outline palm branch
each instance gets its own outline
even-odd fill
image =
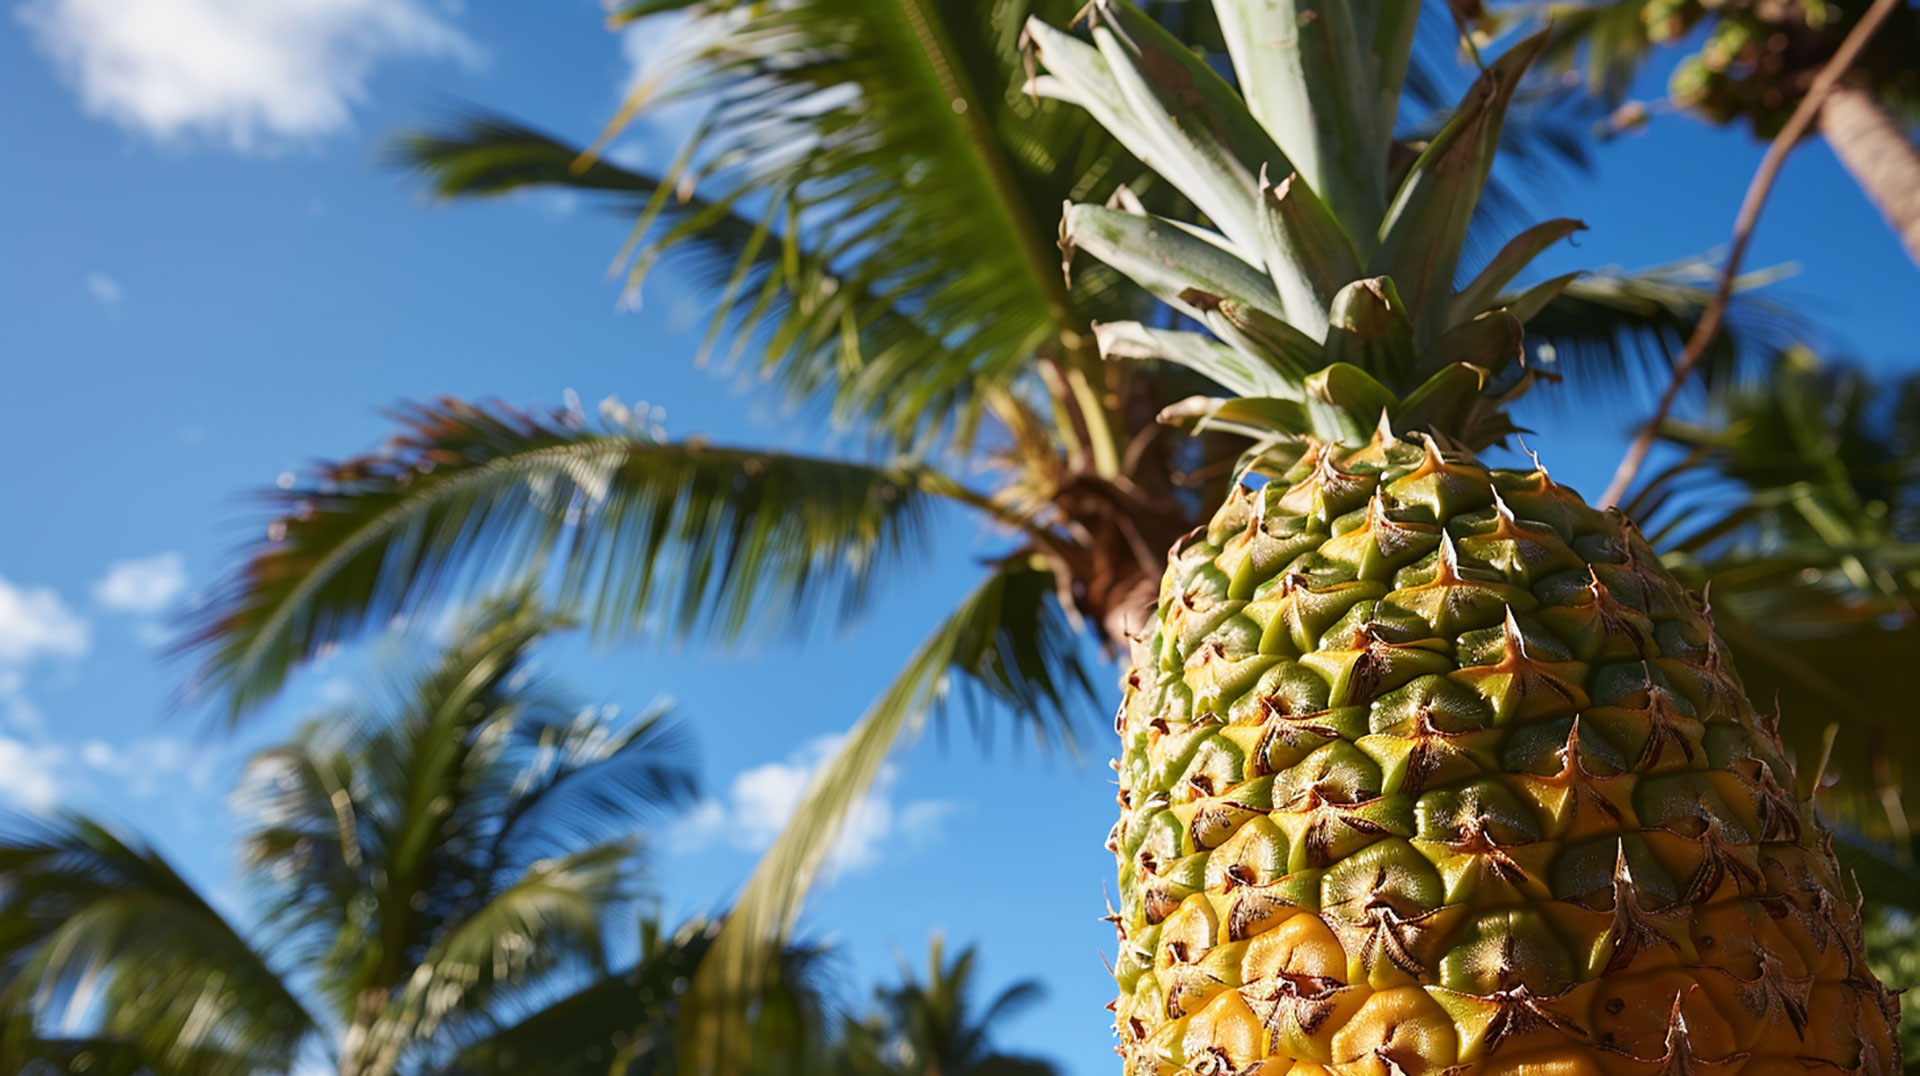
[[[18,1072],[37,1057],[62,1056],[122,1072],[236,1074],[289,1071],[302,1041],[319,1025],[264,954],[154,850],[83,817],[64,815],[42,820],[12,819],[0,847],[0,1007],[0,1068]]]
[[[451,643],[430,658],[369,678],[361,695],[251,760],[236,801],[249,818],[240,858],[261,926],[259,942],[230,923],[158,854],[85,818],[21,821],[0,832],[0,1060],[12,1072],[28,1061],[159,1075],[287,1072],[306,1050],[325,1049],[344,1076],[383,1076],[430,1061],[479,1027],[542,996],[603,974],[606,915],[633,896],[635,829],[657,812],[689,801],[694,789],[678,730],[656,706],[621,724],[530,672],[526,659],[540,637],[568,623],[514,588],[475,608],[453,626]]]
[[[1920,671],[1902,657],[1920,649],[1920,374],[1881,384],[1856,368],[1824,364],[1802,348],[1779,354],[1766,378],[1722,387],[1699,422],[1670,422],[1663,433],[1679,455],[1671,466],[1649,477],[1627,506],[1667,556],[1704,585],[1756,698],[1779,698],[1784,737],[1802,758],[1802,774],[1851,778],[1824,792],[1830,807],[1876,836],[1904,843],[1913,809],[1896,798],[1902,775],[1920,767],[1920,748],[1901,721],[1920,685]]]
[[[680,989],[696,972],[720,930],[720,921],[692,920],[668,934],[654,918],[640,920],[640,954],[631,968],[606,974],[513,1020],[483,1030],[462,1043],[450,1061],[434,1070],[442,1076],[502,1076],[530,1071],[556,1076],[665,1076],[677,1072],[676,1036]],[[769,984],[754,998],[757,1074],[810,1072],[826,1046],[828,995],[822,972],[822,949],[789,945],[775,958]]]

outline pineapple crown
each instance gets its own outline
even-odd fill
[[[1392,133],[1420,6],[1418,0],[1215,0],[1217,18],[1240,85],[1237,89],[1189,47],[1126,0],[1094,0],[1084,12],[1093,44],[1032,19],[1022,43],[1046,70],[1030,79],[1029,91],[1084,107],[1127,149],[1181,192],[1208,225],[1153,216],[1124,187],[1106,205],[1068,204],[1059,237],[1068,264],[1080,249],[1108,263],[1212,335],[1125,321],[1095,326],[1100,353],[1108,359],[1157,359],[1193,368],[1236,395],[1228,398],[1196,397],[1165,409],[1162,421],[1249,436],[1259,445],[1251,459],[1308,434],[1323,441],[1362,443],[1378,427],[1436,434],[1478,450],[1515,431],[1503,408],[1536,380],[1522,351],[1523,325],[1578,274],[1557,277],[1511,295],[1506,289],[1537,254],[1584,226],[1566,218],[1539,223],[1516,236],[1464,287],[1453,286],[1470,219],[1487,182],[1507,105],[1545,35],[1522,41],[1484,69],[1440,131],[1409,161]]]

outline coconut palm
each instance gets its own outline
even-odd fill
[[[1037,1058],[999,1052],[990,1041],[996,1024],[1042,997],[1042,985],[1029,980],[1010,985],[976,1010],[973,994],[977,969],[977,951],[970,946],[948,959],[942,939],[937,935],[931,940],[925,981],[902,959],[900,983],[876,990],[877,1011],[860,1020],[848,1020],[843,1030],[839,1069],[853,1076],[1053,1076],[1055,1066]]]
[[[420,667],[389,671],[361,700],[322,715],[289,741],[252,758],[237,796],[249,819],[240,847],[259,930],[247,929],[211,903],[149,846],[73,815],[14,822],[0,843],[0,1011],[5,1012],[0,1067],[206,1076],[290,1071],[300,1059],[322,1054],[342,1076],[382,1076],[430,1061],[536,994],[601,974],[608,914],[634,895],[635,825],[693,793],[679,734],[658,708],[618,724],[529,673],[529,650],[558,621],[516,595],[489,603],[459,622],[447,649]]]
[[[1583,73],[1589,89],[1613,106],[1624,106],[1618,122],[1644,123],[1650,110],[1626,99],[1637,77],[1664,47],[1698,46],[1675,65],[1668,84],[1671,103],[1708,123],[1746,125],[1761,138],[1773,138],[1805,94],[1816,76],[1871,5],[1869,0],[1805,3],[1794,0],[1550,0],[1497,7],[1483,22],[1491,31],[1538,20],[1551,28],[1544,63]],[[1916,263],[1920,265],[1920,150],[1912,133],[1920,118],[1920,14],[1909,4],[1900,4],[1828,96],[1814,128],[1887,221]]]

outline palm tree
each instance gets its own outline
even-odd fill
[[[1084,259],[1067,281],[1051,236],[1064,200],[1109,199],[1167,209],[1174,195],[1083,113],[1027,93],[1016,29],[1030,11],[1063,22],[1078,5],[1070,0],[1007,4],[789,0],[773,6],[672,0],[630,6],[617,20],[683,11],[705,38],[684,50],[666,88],[706,101],[705,117],[683,155],[666,167],[621,166],[519,125],[490,117],[408,142],[407,155],[449,197],[560,184],[631,204],[637,216],[631,284],[665,256],[704,272],[717,294],[714,334],[791,398],[823,407],[867,436],[871,455],[851,460],[670,439],[613,401],[598,416],[446,401],[403,409],[398,437],[383,450],[324,468],[274,498],[270,536],[194,619],[186,646],[201,659],[196,688],[238,716],[272,695],[294,664],[395,614],[423,609],[498,573],[532,568],[609,635],[800,636],[827,606],[855,615],[894,563],[925,564],[927,530],[964,514],[1009,536],[971,594],[938,625],[857,726],[745,888],[700,989],[750,980],[787,932],[838,825],[902,735],[955,693],[997,704],[1046,739],[1061,739],[1098,694],[1086,642],[1119,651],[1150,604],[1165,548],[1228,483],[1238,445],[1227,434],[1162,425],[1211,382],[1177,363],[1103,363],[1147,350],[1169,323],[1152,320],[1150,298]],[[1551,279],[1524,286],[1512,301],[1545,310],[1532,322],[1570,376],[1616,387],[1636,372],[1661,371],[1703,295],[1673,276]],[[1520,261],[1580,228],[1566,219],[1532,229],[1504,259]],[[1264,327],[1230,305],[1203,312],[1225,332],[1260,333]],[[1173,5],[1197,42],[1214,34],[1197,5]]]
[[[1552,36],[1542,63],[1583,71],[1590,90],[1615,107],[1624,103],[1633,81],[1662,45],[1699,41],[1699,49],[1679,61],[1668,86],[1673,103],[1709,123],[1747,125],[1761,138],[1773,138],[1847,35],[1869,10],[1871,0],[1841,0],[1812,4],[1758,0],[1703,1],[1694,0],[1531,0],[1497,10],[1485,23],[1492,32],[1535,20],[1547,22]],[[1814,127],[1869,199],[1879,209],[1916,264],[1920,264],[1920,150],[1912,130],[1920,120],[1920,11],[1901,3],[1825,100]],[[1648,111],[1636,104],[1623,114],[1638,123]]]
[[[527,657],[537,639],[562,622],[513,594],[483,606],[457,626],[448,649],[418,669],[390,673],[364,701],[321,716],[287,743],[253,757],[237,797],[251,817],[242,841],[242,867],[259,902],[260,940],[222,913],[151,848],[77,815],[17,823],[0,843],[0,1068],[215,1076],[288,1071],[303,1057],[322,1051],[342,1076],[382,1076],[429,1062],[534,996],[602,973],[608,913],[632,895],[636,822],[690,797],[694,786],[677,733],[657,708],[617,726],[529,673]]]
[[[996,1024],[1043,996],[1040,984],[1027,979],[1007,987],[976,1012],[971,998],[976,970],[976,950],[969,946],[947,961],[942,940],[937,934],[930,943],[926,980],[921,982],[908,962],[901,960],[901,983],[876,990],[877,1011],[860,1020],[848,1020],[843,1031],[839,1070],[858,1076],[1053,1076],[1054,1065],[1036,1058],[999,1052],[993,1048],[990,1036]]]
[[[532,1072],[545,1076],[668,1076],[679,1071],[675,1023],[680,1014],[679,993],[711,948],[722,923],[694,919],[672,932],[664,931],[656,918],[641,919],[638,958],[628,970],[608,972],[578,989],[463,1044],[448,1062],[431,1070],[438,1076],[513,1076]],[[781,1076],[817,1072],[840,1046],[831,1034],[823,972],[825,949],[798,945],[785,947],[775,958],[770,981],[754,1000],[754,1073]]]

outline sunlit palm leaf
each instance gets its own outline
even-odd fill
[[[408,1042],[435,1034],[444,1020],[471,1019],[480,1004],[493,999],[503,986],[524,984],[556,968],[580,961],[599,971],[604,911],[626,894],[633,847],[627,842],[609,842],[531,865],[520,876],[446,930],[420,962],[386,1020],[373,1033],[397,1054]]]
[[[480,1017],[504,983],[518,990],[557,970],[598,970],[601,916],[629,894],[632,825],[651,809],[686,801],[694,792],[682,745],[657,711],[623,727],[608,724],[601,710],[582,708],[528,672],[525,659],[535,642],[565,620],[543,610],[525,590],[512,590],[483,604],[453,627],[454,643],[418,672],[385,676],[385,697],[311,726],[292,743],[256,756],[238,802],[255,822],[243,839],[243,863],[267,901],[266,918],[311,966],[315,988],[332,1002],[338,1020],[365,1027],[364,1051],[399,1053],[436,1033],[442,1021]]]
[[[844,817],[866,796],[885,758],[956,689],[975,688],[1004,705],[1041,735],[1068,736],[1076,708],[1092,697],[1091,680],[1082,662],[1080,641],[1057,601],[1052,573],[1031,563],[1003,563],[919,648],[888,689],[849,734],[838,751],[816,774],[787,826],[755,868],[709,958],[702,965],[688,1003],[694,1008],[687,1043],[704,1065],[736,1068],[742,1061],[744,1013],[736,1000],[753,996],[769,962],[796,921],[804,896],[832,849]]]
[[[622,725],[610,725],[608,715],[595,708],[581,711],[564,720],[519,721],[512,734],[529,760],[516,774],[503,808],[496,808],[498,823],[494,854],[504,867],[522,867],[566,842],[595,839],[621,823],[654,809],[686,803],[694,791],[692,776],[684,762],[689,749],[682,725],[668,723],[666,706],[659,704]]]
[[[1605,271],[1577,277],[1527,324],[1528,343],[1541,370],[1560,374],[1569,382],[1565,389],[1545,393],[1550,405],[1590,411],[1598,401],[1652,399],[1664,388],[1687,339],[1714,293],[1711,266],[1689,262],[1639,272]],[[1752,291],[1773,280],[1777,273],[1750,273],[1738,284],[1741,293],[1730,306],[1727,330],[1710,346],[1699,367],[1699,378],[1710,387],[1729,383],[1745,363],[1749,367],[1789,341],[1795,322],[1791,314]],[[1552,348],[1543,355],[1538,345]]]
[[[0,1069],[16,1071],[35,1053],[38,1034],[61,1038],[61,1029],[78,1020],[103,1051],[159,1074],[241,1074],[288,1071],[314,1022],[274,968],[160,856],[82,818],[64,816],[44,821],[13,820],[0,844],[0,994],[6,1026],[0,1045]]]
[[[925,514],[924,488],[939,477],[925,468],[871,465],[655,438],[643,431],[615,426],[597,428],[565,415],[539,416],[448,400],[402,411],[403,432],[382,452],[327,466],[294,487],[265,495],[280,519],[190,619],[183,650],[201,659],[195,691],[213,696],[235,717],[270,697],[297,663],[367,628],[503,577],[524,576],[548,565],[560,604],[584,606],[593,624],[604,632],[681,637],[702,632],[722,640],[809,624],[829,599],[843,616],[860,609],[880,572],[903,554],[919,550]]]
[[[900,442],[977,404],[977,390],[1023,375],[1036,351],[1058,352],[1084,330],[1106,276],[1086,278],[1078,299],[1068,294],[1050,238],[1062,201],[1099,195],[1133,173],[1080,112],[1024,95],[1015,38],[1029,8],[1065,18],[1073,5],[1057,0],[952,5],[891,0],[793,0],[771,5],[687,1],[646,6],[649,12],[690,11],[699,32],[688,35],[663,96],[698,96],[706,115],[683,159],[671,166],[569,171],[574,152],[495,123],[410,138],[401,152],[444,193],[488,193],[541,182],[633,191],[645,196],[635,277],[668,252],[687,248],[714,274],[716,328],[726,325],[742,346],[759,341],[755,363],[798,396],[826,391],[844,414],[864,416],[874,431]]]

